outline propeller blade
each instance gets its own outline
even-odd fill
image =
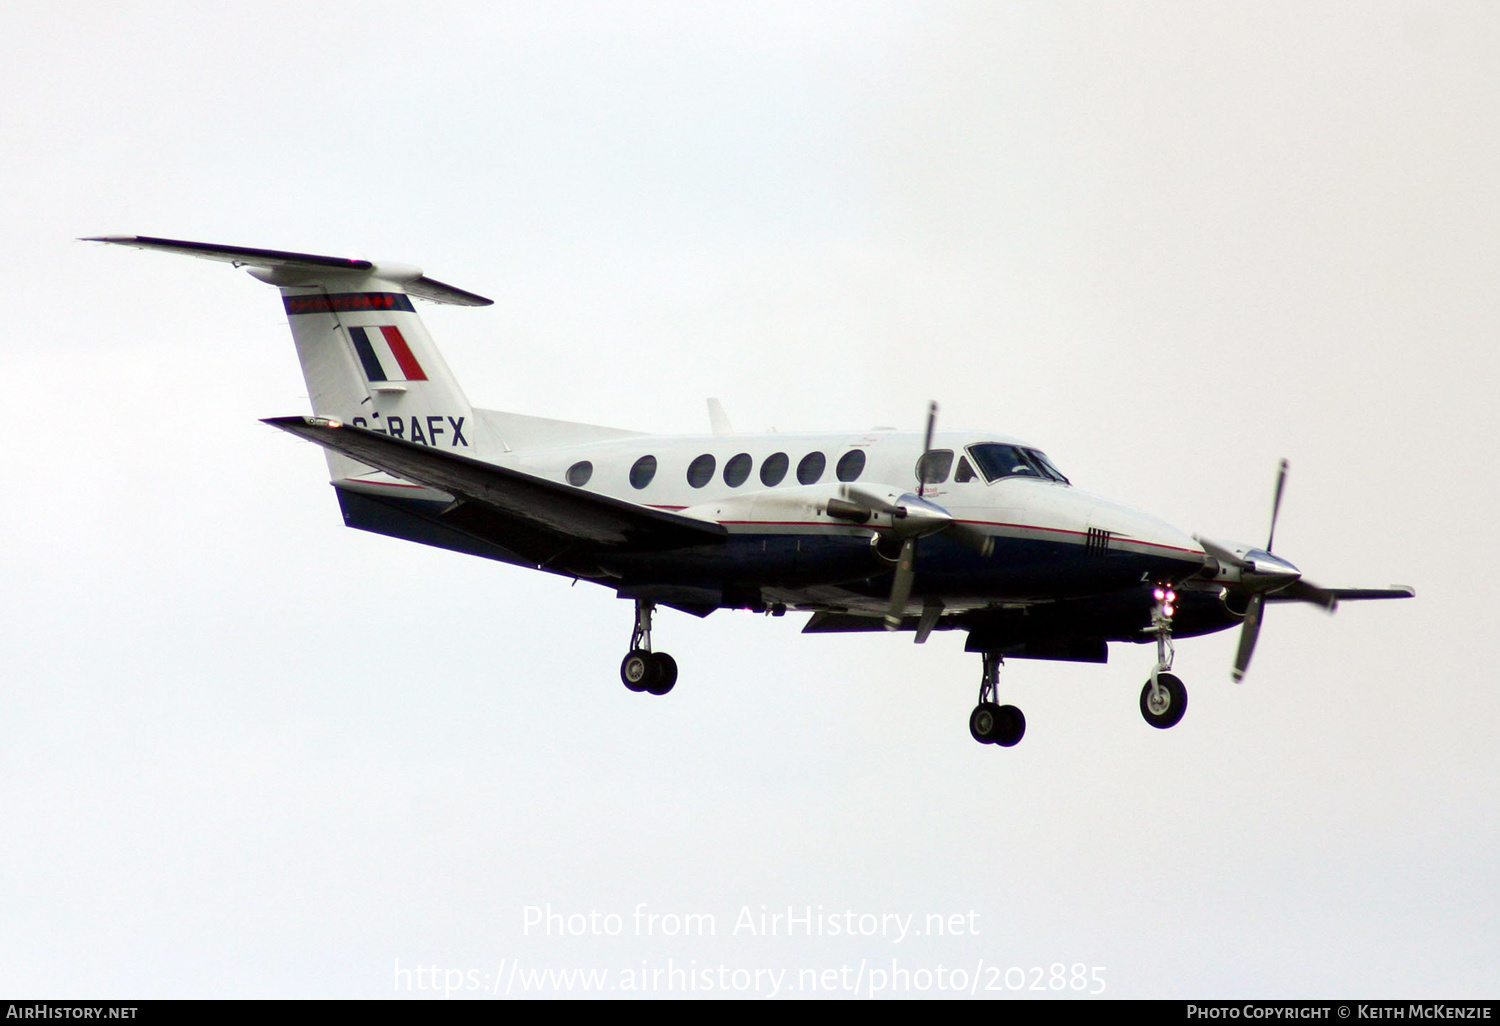
[[[1256,593],[1250,600],[1245,616],[1232,674],[1233,681],[1237,683],[1242,681],[1246,673],[1256,644],[1262,621],[1265,597],[1263,593]]]
[[[1298,580],[1280,592],[1280,596],[1320,606],[1331,613],[1335,610],[1340,597],[1335,591],[1323,588],[1304,580]]]
[[[898,630],[902,623],[905,607],[912,589],[917,538],[913,536],[907,538],[903,543],[896,567],[889,608],[885,620],[886,631]]]
[[[1237,552],[1230,549],[1223,544],[1202,536],[1194,536],[1196,540],[1204,550],[1220,564],[1237,567],[1243,570],[1251,569],[1251,564]]]
[[[1274,535],[1277,524],[1281,502],[1289,464],[1287,459],[1283,458],[1280,460],[1279,471],[1274,496],[1270,529],[1266,548],[1266,552],[1273,552]]]
[[[938,405],[935,401],[930,401],[929,406],[922,457],[919,461],[920,469],[917,494],[919,498],[925,497],[925,492],[927,468],[927,455],[932,449]]]
[[[862,505],[872,512],[885,514],[897,519],[905,518],[907,512],[905,507],[893,504],[882,495],[857,484],[846,484],[840,489],[844,499]]]

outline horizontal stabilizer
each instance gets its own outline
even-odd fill
[[[229,263],[237,267],[249,267],[296,276],[299,284],[316,284],[324,280],[348,279],[352,277],[381,278],[400,282],[408,294],[434,302],[470,306],[492,305],[492,300],[426,277],[419,269],[403,265],[379,264],[364,259],[340,257],[139,236],[118,235],[86,238],[81,241],[94,241],[173,253]]]
[[[723,542],[728,533],[722,525],[632,503],[526,473],[325,418],[295,416],[268,419],[264,422],[398,477],[448,493],[461,502],[483,507],[496,525],[494,544],[507,546],[506,524],[529,534],[539,533],[590,546],[659,550]]]

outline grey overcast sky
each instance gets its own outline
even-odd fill
[[[1002,996],[1077,964],[1120,997],[1500,997],[1500,835],[1495,646],[1500,9],[1486,3],[665,3],[153,3],[12,3],[0,49],[0,253],[13,291],[6,322],[0,637],[0,994],[35,996],[431,996],[433,982],[518,990],[532,971],[597,970],[616,988],[686,965],[698,990],[803,994],[830,969],[834,996],[900,983]],[[1320,584],[1417,586],[1415,602],[1271,610],[1249,681],[1231,685],[1232,634],[1178,646],[1192,707],[1174,731],[1150,730],[1136,708],[1150,650],[1116,645],[1108,666],[1011,662],[1001,692],[1027,712],[1029,735],[1011,751],[974,745],[965,729],[980,670],[957,637],[799,637],[800,617],[661,615],[656,636],[683,670],[668,699],[629,695],[617,680],[631,609],[604,590],[342,529],[320,454],[256,422],[307,407],[275,292],[225,267],[73,241],[102,233],[136,233],[402,260],[497,300],[488,310],[423,307],[427,322],[476,404],[657,431],[705,430],[704,397],[719,396],[740,429],[919,426],[927,399],[941,401],[945,426],[987,427],[1033,440],[1080,485],[1215,537],[1263,539],[1277,458],[1293,463],[1276,546]],[[957,935],[761,936],[742,927],[763,909],[833,916],[960,917]],[[620,935],[559,936],[527,921],[549,907]],[[637,910],[714,925],[714,936],[666,936]]]

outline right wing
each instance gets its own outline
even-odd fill
[[[484,510],[485,539],[503,547],[512,547],[517,537],[593,549],[663,550],[723,542],[729,533],[722,525],[617,499],[515,470],[324,418],[299,416],[268,419],[264,422],[403,479],[446,492],[461,504],[471,504]]]

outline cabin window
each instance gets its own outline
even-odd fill
[[[748,479],[752,466],[752,459],[748,453],[740,453],[730,458],[725,466],[723,475],[725,484],[731,487],[739,487]]]
[[[866,455],[864,451],[859,449],[854,449],[844,454],[839,460],[836,466],[836,476],[840,482],[851,482],[857,480],[865,467]]]
[[[954,457],[953,450],[942,449],[929,451],[919,458],[916,465],[917,480],[922,484],[929,485],[942,484],[948,480]]]
[[[775,452],[763,462],[760,473],[761,482],[767,487],[773,487],[783,480],[789,468],[789,456],[783,452]]]
[[[629,478],[631,485],[638,489],[643,489],[652,482],[657,469],[657,459],[652,455],[646,455],[638,459],[631,468]]]
[[[976,475],[969,462],[966,456],[960,457],[957,470],[954,477],[955,483],[964,483],[974,479]]]
[[[821,477],[826,467],[826,458],[823,453],[815,451],[805,455],[799,463],[797,469],[797,479],[801,484],[808,485],[816,483]]]
[[[716,465],[714,456],[707,454],[703,454],[693,460],[689,466],[686,475],[688,483],[695,488],[702,488],[713,478]]]
[[[591,477],[593,470],[592,462],[584,460],[573,464],[566,473],[566,479],[569,484],[578,487],[582,487],[587,484]]]

